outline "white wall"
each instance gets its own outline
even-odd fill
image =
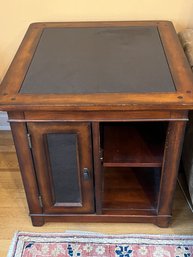
[[[0,110],[0,130],[10,130],[10,126],[8,122],[7,123],[8,118],[6,113],[5,112],[1,112]]]

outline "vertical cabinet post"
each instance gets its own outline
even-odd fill
[[[162,170],[162,173],[160,189],[159,193],[158,214],[158,222],[157,220],[158,225],[163,226],[168,226],[169,219],[167,217],[171,216],[173,198],[174,196],[175,189],[177,178],[178,170],[180,159],[181,153],[184,134],[186,123],[186,121],[170,121],[169,124],[165,147],[164,158]]]
[[[44,224],[44,218],[42,215],[42,211],[43,213],[42,207],[39,201],[39,193],[38,184],[36,178],[31,152],[29,147],[29,143],[27,135],[26,123],[24,122],[10,122],[11,129],[16,150],[18,160],[20,168],[22,179],[25,190],[27,200],[30,214],[35,216],[31,216],[33,226],[40,226]],[[23,119],[23,113],[19,113],[16,112],[12,113],[8,113],[9,119]]]

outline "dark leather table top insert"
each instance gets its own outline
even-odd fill
[[[95,28],[45,28],[21,88],[20,94],[56,94],[107,93],[125,93],[164,92],[172,92],[176,91],[167,62],[158,31],[156,27],[142,27],[117,27]]]

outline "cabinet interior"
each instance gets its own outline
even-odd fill
[[[102,155],[102,177],[103,181],[102,186],[102,210],[105,211],[128,211],[133,209],[140,210],[152,211],[156,209],[158,200],[158,194],[160,185],[162,162],[163,160],[164,148],[168,122],[112,122],[108,123],[100,123],[100,144]]]

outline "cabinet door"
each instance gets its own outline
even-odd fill
[[[33,158],[42,201],[44,213],[94,213],[93,181],[91,139],[90,128],[90,123],[32,123],[34,122],[28,124],[28,129],[31,139]]]

